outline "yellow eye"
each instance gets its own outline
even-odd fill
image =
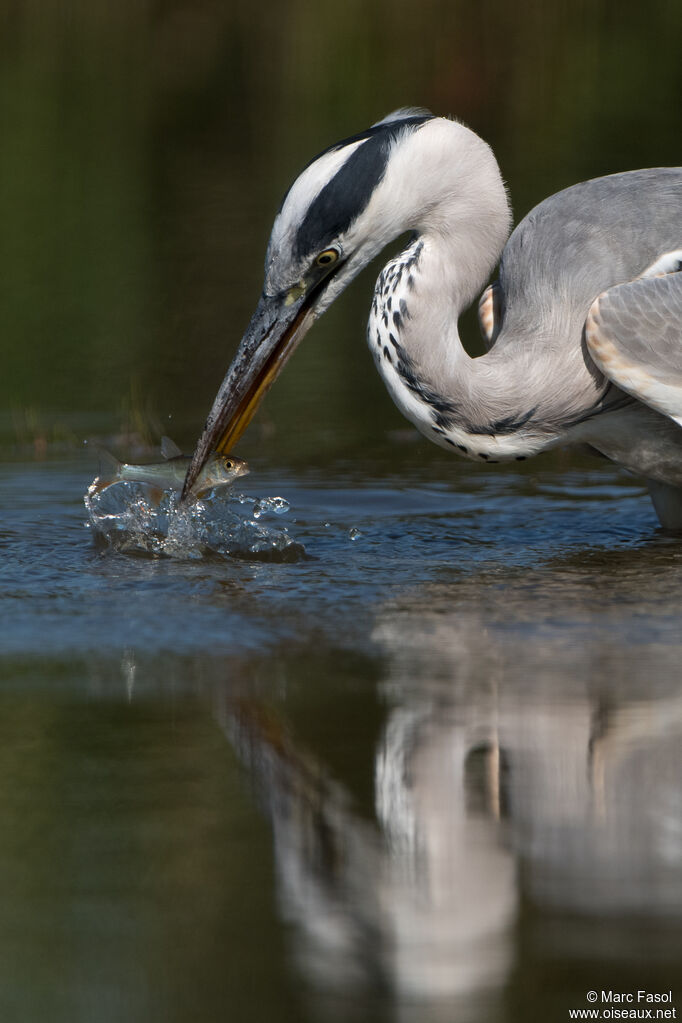
[[[224,465],[227,470],[231,470],[233,467],[233,461],[228,458],[224,460]]]
[[[332,248],[325,250],[316,257],[316,265],[322,267],[326,267],[331,265],[337,261],[339,257],[339,252],[335,249]]]

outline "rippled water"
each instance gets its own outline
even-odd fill
[[[130,484],[116,498],[115,535],[96,542],[83,499],[91,475],[85,462],[4,465],[1,470],[3,775],[0,871],[5,891],[0,929],[0,1004],[4,1018],[84,1020],[223,1018],[297,1020],[508,1020],[565,1017],[595,988],[670,990],[679,965],[682,911],[682,701],[679,690],[682,546],[659,530],[643,489],[610,467],[541,465],[537,471],[486,472],[434,456],[440,472],[403,453],[399,476],[340,462],[325,472],[281,473],[271,464],[255,465],[245,493],[209,499],[169,546],[167,516],[141,545],[141,519],[121,531],[120,514],[141,499]],[[288,538],[275,559],[247,546],[265,536]],[[230,540],[222,550],[204,540],[217,525]]]

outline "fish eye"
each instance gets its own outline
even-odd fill
[[[227,458],[224,461],[224,467],[229,470],[233,468],[234,468],[234,464],[232,460],[233,459]]]
[[[318,267],[326,267],[331,265],[337,261],[339,257],[339,254],[337,250],[333,248],[329,248],[320,253],[316,258],[315,262]]]

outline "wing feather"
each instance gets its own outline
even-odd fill
[[[478,317],[480,330],[487,350],[491,348],[500,332],[502,315],[501,310],[501,301],[500,286],[498,282],[494,282],[485,289],[479,301],[478,308]]]
[[[591,306],[586,322],[585,335],[590,354],[601,371],[620,388],[682,425],[682,271],[655,277],[644,277],[612,288],[602,293]]]

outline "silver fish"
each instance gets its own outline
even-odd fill
[[[173,441],[164,436],[161,442],[161,451],[165,460],[161,462],[142,464],[122,463],[109,453],[104,451],[100,452],[103,461],[107,462],[109,467],[106,474],[95,478],[89,489],[89,493],[99,493],[118,482],[125,481],[149,484],[160,491],[181,490],[183,485],[191,457],[182,454]],[[231,455],[227,456],[214,452],[209,458],[192,489],[194,496],[198,498],[215,488],[229,486],[239,477],[247,474],[250,470],[247,462]]]

